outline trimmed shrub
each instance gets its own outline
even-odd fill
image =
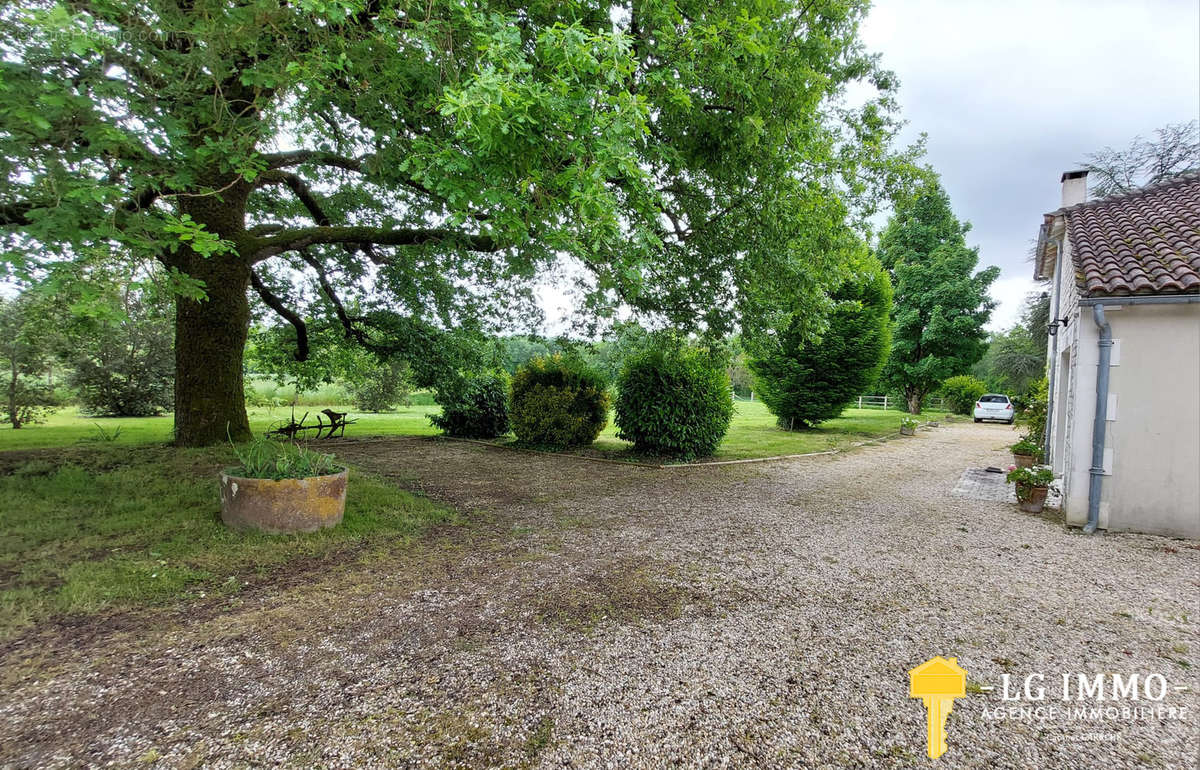
[[[975,402],[987,392],[987,385],[980,379],[970,375],[960,375],[948,379],[943,382],[940,390],[946,402],[946,407],[954,413],[971,416]]]
[[[892,305],[892,290],[888,275],[876,261],[865,262],[856,274],[830,295],[834,304],[827,317],[828,327],[819,341],[806,340],[800,321],[794,320],[771,341],[763,346],[764,353],[751,359],[750,368],[756,379],[756,391],[783,429],[808,428],[838,416],[858,396],[874,384],[887,358],[890,345],[890,316]]]
[[[443,407],[440,414],[430,416],[431,422],[450,436],[468,438],[494,438],[509,432],[508,396],[509,384],[508,375],[500,369],[482,372],[461,374],[438,388],[435,401]]]
[[[699,352],[689,349],[652,349],[635,356],[626,363],[620,375],[615,419],[619,437],[634,443],[636,449],[649,453],[688,459],[712,454],[727,431],[733,414],[732,394],[729,378],[723,367],[711,365]]]
[[[516,371],[511,384],[511,421],[513,431],[519,440],[529,444],[557,448],[587,445],[593,442],[606,425],[610,400],[603,377],[580,360],[556,355],[546,357],[535,357]]]

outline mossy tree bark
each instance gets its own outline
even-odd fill
[[[162,261],[204,284],[206,298],[198,300],[178,296],[176,303],[175,443],[182,446],[212,445],[229,439],[240,441],[251,437],[244,393],[243,360],[251,315],[247,295],[250,282],[250,262],[236,251],[203,256],[185,244]],[[249,189],[237,181],[217,195],[181,199],[180,209],[211,232],[237,245],[243,243],[245,204]]]

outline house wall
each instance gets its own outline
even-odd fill
[[[1115,366],[1111,367],[1107,444],[1111,458],[1105,461],[1112,474],[1105,477],[1100,522],[1111,530],[1200,538],[1200,304],[1133,305],[1105,308],[1114,338]]]
[[[1077,415],[1084,415],[1090,420],[1090,409],[1094,401],[1096,355],[1094,334],[1089,339],[1090,347],[1080,345],[1081,330],[1079,300],[1073,268],[1070,239],[1064,232],[1061,254],[1063,271],[1057,283],[1052,282],[1050,299],[1052,311],[1058,294],[1058,317],[1067,321],[1057,329],[1057,352],[1047,363],[1058,368],[1054,373],[1054,392],[1050,394],[1052,411],[1049,461],[1060,480],[1064,500],[1063,505],[1067,523],[1080,526],[1087,521],[1087,505],[1088,469],[1090,465],[1090,422],[1082,426],[1087,435],[1080,434]],[[1081,441],[1086,447],[1086,452],[1079,452]],[[1056,346],[1053,337],[1048,343],[1050,347]],[[1080,404],[1081,394],[1086,403]]]
[[[1098,360],[1098,332],[1091,318],[1090,310],[1084,314],[1076,301],[1072,307],[1065,330],[1059,331],[1064,337],[1066,356],[1060,355],[1060,366],[1065,362],[1070,363],[1065,371],[1060,370],[1057,376],[1062,378],[1063,388],[1059,397],[1065,401],[1066,418],[1058,428],[1062,433],[1060,456],[1056,458],[1055,469],[1061,476],[1064,515],[1067,525],[1083,526],[1087,520],[1090,481],[1092,429],[1096,399],[1095,389]]]
[[[1105,310],[1113,339],[1099,526],[1111,530],[1200,538],[1200,304],[1107,306]],[[1060,447],[1052,463],[1062,479],[1064,516],[1067,524],[1080,527],[1087,522],[1099,336],[1090,308],[1076,305],[1065,330],[1061,330],[1057,376],[1063,386],[1055,407],[1067,414],[1054,429],[1053,447]]]

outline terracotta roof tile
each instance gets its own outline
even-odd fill
[[[1093,296],[1200,292],[1200,173],[1189,173],[1164,183],[1144,188],[1126,195],[1090,201],[1053,212],[1065,217],[1078,284],[1086,295]]]

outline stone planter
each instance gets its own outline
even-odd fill
[[[1034,455],[1026,455],[1014,454],[1013,456],[1015,465],[1019,468],[1032,468],[1034,464]]]
[[[1020,510],[1030,513],[1041,513],[1043,509],[1048,492],[1048,487],[1042,486],[1035,486],[1023,488],[1019,486],[1017,490],[1018,498],[1018,505]],[[1022,496],[1027,498],[1022,500]]]
[[[916,432],[916,427],[910,427],[902,426],[900,429],[900,434],[904,436],[914,436]]]
[[[238,477],[223,471],[220,478],[221,513],[224,523],[234,529],[253,529],[274,534],[309,532],[336,525],[342,520],[345,506],[348,472],[345,468],[337,473],[307,478],[275,480]]]

